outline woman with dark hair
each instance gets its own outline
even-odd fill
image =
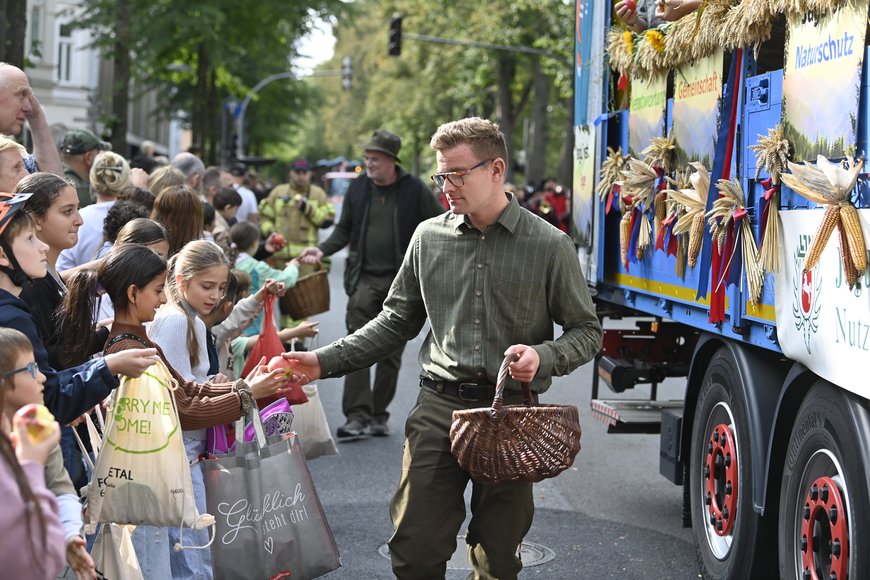
[[[104,241],[97,255],[98,259],[103,257],[114,244],[121,228],[132,220],[139,218],[146,218],[150,215],[149,211],[139,204],[132,202],[118,200],[109,210],[103,224],[103,233]]]
[[[201,239],[203,235],[203,214],[201,202],[197,194],[187,186],[174,186],[163,190],[157,196],[150,218],[166,227],[170,247],[168,255],[173,256],[190,241]]]

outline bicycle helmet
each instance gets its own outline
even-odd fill
[[[0,192],[0,246],[8,257],[10,264],[9,266],[0,266],[0,271],[8,275],[15,286],[23,287],[33,281],[24,271],[20,266],[11,248],[11,244],[2,236],[5,230],[14,219],[18,212],[24,209],[26,203],[33,195],[29,193],[20,193],[14,194],[10,193]]]

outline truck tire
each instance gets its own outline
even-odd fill
[[[799,410],[790,438],[780,490],[779,557],[781,578],[846,579],[870,578],[870,554],[866,549],[870,536],[870,487],[864,465],[868,434],[866,421],[861,427],[856,417],[867,419],[867,410],[848,393],[820,380],[810,390]]]
[[[693,423],[689,471],[692,524],[696,556],[703,578],[736,580],[759,577],[752,569],[756,554],[763,554],[765,540],[760,533],[761,518],[753,509],[751,486],[751,452],[749,441],[748,422],[742,377],[733,357],[726,347],[714,354],[707,368],[698,398]]]

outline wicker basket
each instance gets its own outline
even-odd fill
[[[322,269],[299,278],[294,286],[288,289],[280,301],[281,311],[296,320],[300,320],[328,311],[330,306],[330,293],[327,269]]]
[[[450,430],[451,450],[461,466],[474,480],[490,484],[517,481],[535,482],[557,475],[572,465],[580,447],[580,431],[578,407],[569,405],[534,405],[528,385],[524,383],[525,404],[503,406],[503,393],[509,365],[519,357],[514,354],[507,357],[500,368],[493,407],[454,411]]]

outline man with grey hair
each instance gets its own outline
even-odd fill
[[[28,122],[33,143],[33,155],[26,154],[24,158],[27,171],[32,173],[38,170],[52,173],[63,176],[63,169],[60,156],[42,108],[32,91],[26,74],[19,68],[6,63],[0,63],[0,133],[8,135],[18,135],[23,130],[24,122]]]
[[[205,167],[201,159],[190,153],[186,152],[181,152],[174,157],[171,164],[182,172],[185,176],[187,185],[197,193],[201,192],[200,188],[202,177],[205,171]]]

